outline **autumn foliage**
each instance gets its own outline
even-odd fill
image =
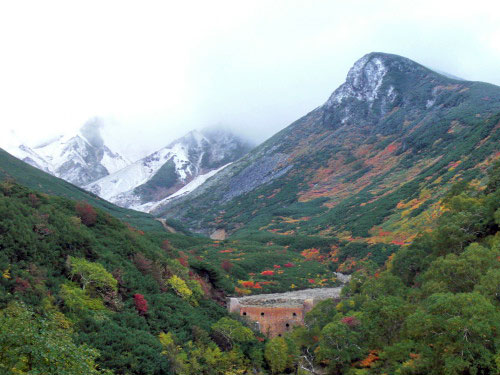
[[[77,215],[86,226],[91,226],[95,224],[97,220],[97,214],[94,208],[89,204],[85,202],[78,202],[75,207],[75,208]]]
[[[135,294],[134,296],[134,300],[136,309],[140,315],[144,315],[147,313],[148,309],[147,301],[146,300],[142,294]]]
[[[147,258],[141,253],[136,253],[133,258],[132,260],[134,264],[137,268],[142,274],[147,274],[151,272],[153,262]]]
[[[270,276],[274,275],[274,271],[270,270],[264,270],[266,271],[262,271],[261,274],[261,275],[266,276]]]
[[[221,268],[227,272],[230,272],[233,267],[233,264],[228,260],[223,260],[221,263]]]
[[[354,317],[350,316],[348,316],[341,319],[341,322],[350,327],[354,327],[360,324],[359,320]]]

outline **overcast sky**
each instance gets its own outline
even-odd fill
[[[262,141],[325,101],[333,90],[343,82],[348,70],[356,60],[368,52],[377,51],[400,54],[427,66],[467,79],[485,81],[500,85],[500,6],[498,1],[292,1],[237,1],[91,1],[27,1],[19,0],[0,2],[0,125],[3,134],[14,127],[19,137],[29,144],[55,134],[75,131],[89,118],[100,116],[121,143],[135,152],[159,148],[192,129],[221,124],[257,141]]]

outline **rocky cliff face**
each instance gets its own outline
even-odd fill
[[[240,160],[226,168],[188,195],[156,208],[155,214],[179,219],[194,230],[209,234],[218,229],[225,229],[229,234],[239,230],[253,230],[287,234],[317,234],[341,236],[345,238],[362,238],[399,244],[412,240],[411,224],[425,226],[435,211],[438,200],[454,181],[481,176],[481,172],[500,150],[500,88],[489,84],[452,79],[401,56],[372,52],[358,60],[350,70],[345,81],[325,103],[274,136]],[[378,233],[392,233],[382,237]]]
[[[251,147],[250,144],[231,133],[226,131],[213,129],[202,131],[193,131],[163,148],[110,175],[100,179],[86,186],[85,188],[106,199],[121,206],[147,211],[159,204],[173,194],[179,196],[192,190],[221,168],[238,159],[247,153]]]

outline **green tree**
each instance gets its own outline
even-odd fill
[[[20,303],[12,303],[5,309],[0,311],[0,369],[2,373],[17,374],[30,374],[63,375],[85,374],[92,375],[104,374],[111,375],[110,371],[98,369],[95,360],[99,353],[95,350],[85,345],[76,345],[71,338],[71,331],[69,322],[60,314],[51,313],[46,317],[38,316]]]
[[[487,271],[491,267],[499,268],[500,264],[496,259],[500,255],[500,251],[496,251],[482,246],[475,242],[467,247],[465,251],[460,255],[450,254],[444,257],[440,257],[433,261],[426,273],[424,275],[425,284],[423,285],[423,289],[429,292],[436,291],[459,293],[472,292],[474,288],[479,282],[481,278]]]
[[[286,342],[283,337],[275,337],[268,341],[265,346],[264,356],[273,374],[278,374],[283,372],[287,368],[288,360],[288,347]]]
[[[359,359],[364,352],[363,345],[365,338],[363,334],[361,321],[359,316],[353,316],[341,318],[339,317],[334,321],[326,325],[322,330],[318,349],[317,351],[319,360],[328,363],[328,367],[332,370],[338,372],[345,366],[354,360]]]
[[[482,276],[479,282],[475,287],[474,290],[490,298],[497,306],[500,305],[500,271],[499,267],[494,269],[490,269],[484,276]]]
[[[85,290],[82,289],[74,283],[69,282],[61,285],[60,296],[64,302],[65,305],[70,311],[75,312],[90,310],[105,310],[105,307],[101,299],[92,297],[87,294]]]
[[[246,327],[241,323],[235,320],[231,319],[227,317],[224,317],[212,325],[212,330],[215,334],[217,336],[221,338],[223,343],[225,343],[228,348],[232,348],[236,343],[242,343],[251,341],[255,339],[253,332],[247,327]]]
[[[488,227],[493,221],[493,213],[483,197],[477,198],[462,193],[449,199],[446,205],[448,211],[443,214],[439,220],[437,230],[433,233],[434,247],[436,251],[436,255],[445,255],[449,253],[461,253],[467,245],[472,242],[479,236],[485,234]]]
[[[70,276],[79,280],[84,290],[89,286],[92,286],[95,290],[103,292],[112,291],[117,291],[117,282],[113,277],[101,264],[90,262],[82,258],[77,258],[69,256]]]
[[[363,307],[367,327],[366,329],[369,334],[366,339],[370,338],[369,343],[375,348],[390,344],[396,341],[400,338],[400,333],[406,318],[414,309],[406,300],[400,297],[388,295],[382,296],[376,299],[368,301]]]
[[[477,293],[439,293],[431,296],[426,300],[421,308],[407,319],[406,324],[407,335],[412,340],[432,346],[432,351],[428,352],[423,360],[428,363],[427,373],[431,375],[446,374],[453,375],[491,373],[495,371],[494,357],[499,343],[500,321],[500,312],[488,299]]]
[[[197,301],[193,298],[193,294],[192,290],[188,287],[185,281],[176,275],[173,275],[172,277],[167,280],[168,285],[173,289],[178,296],[194,304],[197,304]]]

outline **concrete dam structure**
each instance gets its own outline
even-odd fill
[[[308,289],[292,292],[269,294],[265,294],[228,299],[228,310],[232,313],[237,313],[241,316],[245,317],[254,322],[262,333],[270,337],[280,336],[284,333],[290,330],[296,325],[303,325],[305,314],[311,310],[317,303],[323,300],[328,299],[340,300],[340,294],[342,287],[324,288]],[[349,276],[341,275],[345,277],[344,282],[349,281]]]

